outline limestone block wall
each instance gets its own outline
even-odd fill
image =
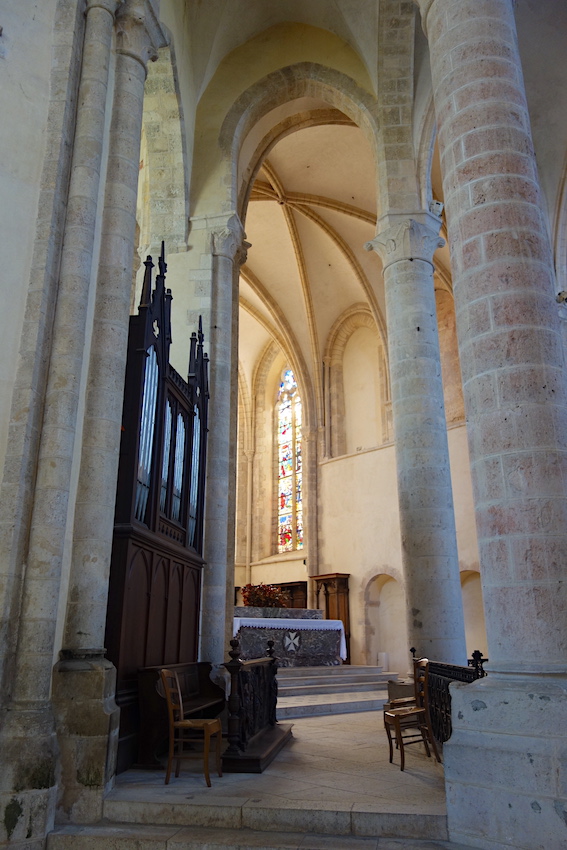
[[[0,360],[0,469],[4,466],[10,409],[15,379],[28,286],[33,261],[34,229],[28,225],[36,219],[41,187],[41,175],[47,136],[47,121],[53,44],[52,37],[58,0],[46,0],[39,5],[29,0],[15,4],[7,4],[2,10],[2,33],[0,37],[0,74],[2,78],[0,89],[0,110],[3,118],[0,124],[0,194],[4,200],[0,207],[0,231],[2,235],[2,274],[0,278],[0,296],[5,310],[9,312],[9,319],[2,322],[2,356]]]

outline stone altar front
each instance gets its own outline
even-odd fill
[[[268,640],[274,640],[274,652],[280,667],[319,666],[338,666],[347,658],[347,651],[343,624],[341,620],[328,620],[316,619],[254,616],[252,617],[235,617],[233,633],[240,643],[242,660],[247,660],[265,655]]]

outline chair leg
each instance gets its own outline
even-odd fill
[[[210,739],[211,734],[209,728],[205,726],[204,731],[204,772],[207,786],[211,788],[211,784],[209,770],[209,761]]]
[[[181,729],[179,732],[179,737],[177,741],[176,754],[177,758],[176,763],[175,777],[178,778],[180,771],[181,758],[183,754],[185,737],[184,733]]]
[[[169,740],[168,753],[168,761],[167,765],[165,781],[165,785],[169,784],[171,772],[173,758],[174,752],[174,737],[173,732],[170,732]]]
[[[429,745],[429,734],[427,728],[422,726],[420,729],[423,741],[427,756],[429,759],[431,756]]]
[[[396,739],[397,745],[400,751],[401,764],[400,767],[401,771],[404,771],[405,765],[405,755],[403,739],[400,721],[399,716],[395,716],[395,727]]]
[[[393,749],[392,738],[389,725],[386,721],[385,726],[385,727],[388,739],[389,747],[389,762],[392,763],[393,761]]]
[[[219,722],[219,726],[216,733],[216,741],[217,739],[216,748],[216,756],[217,772],[219,777],[222,777],[221,756],[222,730]]]

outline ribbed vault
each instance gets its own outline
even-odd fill
[[[317,415],[309,424],[313,426],[323,421],[322,365],[329,334],[339,316],[354,303],[364,303],[372,316],[382,343],[386,343],[383,290],[379,266],[363,249],[365,239],[374,235],[376,227],[376,178],[373,152],[364,133],[349,120],[340,123],[335,116],[330,124],[306,123],[294,132],[280,138],[263,161],[250,188],[245,225],[248,240],[252,243],[241,277],[241,312],[240,357],[241,367],[251,382],[260,344],[273,340],[297,372],[307,410]],[[323,113],[324,103],[310,99],[309,108],[319,115]]]

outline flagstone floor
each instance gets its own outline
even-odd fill
[[[362,713],[300,718],[293,721],[293,739],[262,774],[226,774],[221,778],[216,775],[211,757],[211,789],[206,786],[198,753],[193,762],[183,762],[181,776],[164,786],[164,772],[131,770],[119,776],[105,808],[112,821],[167,825],[173,831],[170,840],[190,841],[187,847],[233,847],[226,837],[232,835],[239,847],[325,848],[332,850],[362,847],[372,850],[461,850],[447,841],[443,767],[432,758],[427,758],[421,744],[406,749],[406,770],[399,771],[399,753],[394,753],[394,764],[390,764],[381,710]],[[176,823],[187,823],[187,810],[192,810],[190,831],[174,834]]]

